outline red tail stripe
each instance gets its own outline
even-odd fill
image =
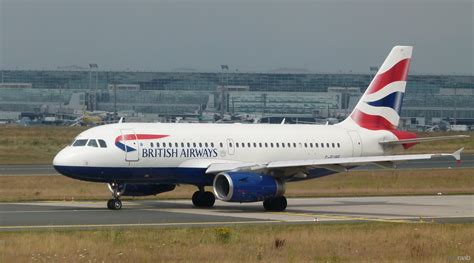
[[[376,115],[371,115],[364,113],[360,110],[356,109],[352,115],[351,113],[351,118],[360,126],[367,129],[374,130],[389,130],[396,129],[396,126],[395,126],[386,119],[384,117]]]
[[[390,132],[396,136],[399,140],[408,139],[413,139],[417,138],[417,135],[414,133],[404,131],[396,130],[390,130]],[[408,143],[402,144],[405,150],[417,144],[416,142],[414,143]]]
[[[375,76],[368,89],[367,94],[371,94],[376,92],[380,90],[389,84],[396,81],[405,81],[407,78],[410,63],[410,59],[408,58],[400,61],[391,68],[385,72]]]
[[[384,118],[380,116],[374,115],[370,115],[357,110],[350,116],[358,125],[364,128],[371,130],[386,130],[390,132],[396,136],[399,140],[406,139],[412,139],[417,138],[416,134],[408,132],[402,131],[397,130],[396,127]],[[406,149],[412,147],[417,143],[407,143],[402,145]]]

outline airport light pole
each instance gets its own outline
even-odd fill
[[[224,77],[224,71],[225,69],[228,73],[229,68],[228,65],[221,65],[221,90],[222,88],[221,95],[221,119],[225,119],[224,118],[226,107],[225,108],[226,103],[226,87],[224,84],[223,75]]]
[[[89,100],[90,110],[93,111],[95,110],[95,104],[96,95],[95,97],[96,90],[92,91],[92,69],[95,69],[96,71],[96,76],[97,76],[97,72],[98,66],[96,63],[90,63],[89,66]],[[96,84],[95,89],[97,89],[97,77],[96,78]]]

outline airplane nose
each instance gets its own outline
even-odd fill
[[[53,166],[59,166],[64,165],[65,161],[64,163],[64,154],[61,153],[65,150],[61,150],[60,152],[56,154],[53,160]]]
[[[56,155],[53,160],[53,165],[54,167],[61,166],[68,166],[73,165],[74,159],[72,150],[67,147],[68,148],[65,148],[58,153]]]

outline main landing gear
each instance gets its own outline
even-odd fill
[[[213,193],[208,191],[205,191],[203,187],[199,187],[199,191],[195,192],[192,197],[192,201],[194,206],[200,208],[208,208],[213,207],[213,206],[215,202],[215,197]]]
[[[120,210],[122,207],[122,203],[119,198],[120,197],[120,193],[119,191],[120,185],[116,183],[111,183],[110,182],[109,187],[112,191],[113,199],[109,199],[107,203],[107,208],[113,210]]]
[[[281,196],[277,197],[264,200],[263,203],[264,209],[267,211],[275,211],[280,212],[285,210],[287,206],[287,200],[284,196]]]

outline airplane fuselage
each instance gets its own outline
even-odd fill
[[[204,167],[206,163],[227,162],[267,163],[273,161],[340,158],[373,155],[383,155],[384,151],[377,142],[383,137],[391,137],[390,132],[373,132],[372,141],[360,131],[346,129],[336,125],[294,125],[254,124],[175,124],[153,123],[118,123],[91,128],[78,135],[72,144],[65,148],[54,162],[55,167],[63,174],[78,179],[97,182],[176,183],[204,185],[212,185],[212,176],[206,175]],[[308,178],[331,174],[326,169],[319,171],[313,169]],[[76,145],[78,140],[87,140],[84,145]],[[107,147],[101,147],[97,140],[103,140]],[[89,143],[95,139],[97,143]]]

